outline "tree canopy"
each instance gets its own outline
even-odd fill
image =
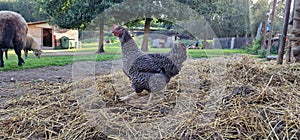
[[[178,2],[188,6],[195,11],[197,15],[203,16],[213,29],[218,37],[241,36],[250,34],[254,35],[260,23],[264,21],[264,17],[271,7],[268,0],[258,0],[257,2],[253,2],[253,0],[163,0],[142,0],[138,1],[130,0],[5,0],[1,0],[0,7],[1,10],[10,10],[18,12],[23,15],[26,21],[34,21],[50,19],[50,22],[63,28],[83,29],[99,14],[106,10],[114,10],[107,17],[113,17],[104,19],[116,23],[125,24],[135,26],[134,21],[139,24],[141,20],[145,20],[145,17],[149,17],[161,21],[159,26],[170,28],[177,19],[188,16],[192,16],[189,10],[185,10]],[[284,4],[284,0],[279,0],[275,14],[276,18],[274,26],[274,31],[279,31],[281,27],[283,14]],[[108,8],[122,2],[120,9],[112,8]],[[122,13],[124,8],[126,9],[126,13]]]
[[[40,10],[38,5],[32,0],[2,0],[0,3],[0,10],[7,10],[14,11],[19,13],[24,17],[27,22],[32,22],[36,21],[45,20],[48,18],[47,14]]]
[[[125,24],[130,26],[134,26],[141,23],[142,20],[144,23],[144,35],[143,39],[142,48],[143,52],[148,50],[148,36],[150,28],[151,23],[156,22],[161,22],[165,24],[169,25],[175,22],[176,21],[180,21],[192,19],[196,14],[193,10],[191,10],[188,6],[173,0],[163,0],[165,1],[157,0],[142,0],[138,1],[130,0],[125,0],[124,2],[119,5],[113,7],[109,9],[108,14],[111,17],[118,23]]]
[[[176,0],[187,4],[193,9],[200,15],[204,16],[206,21],[207,21],[214,30],[216,35],[219,37],[224,37],[239,36],[247,34],[250,32],[250,26],[248,23],[250,22],[249,13],[249,7],[250,5],[249,0]]]
[[[48,14],[50,18],[50,22],[63,28],[74,29],[83,29],[100,13],[111,6],[115,3],[118,3],[122,1],[120,0],[36,0],[36,1],[47,14]]]
[[[91,22],[98,15],[106,9],[112,6],[113,4],[121,2],[123,0],[35,0],[36,2],[41,8],[43,10],[49,15],[51,25],[52,24],[57,25],[61,28],[71,29],[75,29],[84,30]],[[95,53],[100,53],[104,52],[103,43],[104,27],[103,23],[98,25],[100,33],[99,36],[99,40],[98,51]],[[104,22],[99,22],[102,23]]]

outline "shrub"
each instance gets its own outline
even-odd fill
[[[97,38],[87,38],[89,39],[84,39],[80,41],[83,43],[94,43],[99,41],[99,39]]]
[[[194,45],[195,44],[195,40],[194,40],[180,39],[179,42],[185,44],[186,46],[190,45]],[[199,47],[201,45],[200,41],[199,43]]]
[[[250,45],[246,47],[246,52],[254,55],[259,55],[259,57],[265,57],[266,55],[266,51],[265,49],[262,53],[260,50],[261,50],[261,39],[259,38],[260,39],[255,39]]]

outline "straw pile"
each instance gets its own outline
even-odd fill
[[[101,75],[64,85],[57,84],[41,83],[30,86],[41,91],[37,93],[30,92],[19,99],[6,101],[0,109],[0,139],[18,139],[22,138],[33,139],[157,139],[296,139],[300,138],[300,64],[294,64],[278,66],[273,62],[263,62],[247,57],[224,59],[217,58],[205,60],[188,60],[179,75],[170,81],[166,90],[156,94],[150,106],[143,105],[148,98],[147,93],[143,93],[140,97],[136,97],[126,102],[119,102],[117,98],[131,93],[129,79],[121,72],[115,72],[109,75]]]

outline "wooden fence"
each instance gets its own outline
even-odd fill
[[[237,38],[233,37],[231,38],[213,38],[212,48],[216,48],[229,49],[239,49],[243,48],[252,43],[253,39],[254,38],[248,37],[249,38],[243,37],[241,37]]]

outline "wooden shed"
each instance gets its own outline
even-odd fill
[[[51,49],[62,48],[62,45],[67,45],[69,49],[70,48],[76,48],[80,47],[78,45],[79,38],[78,40],[78,30],[65,29],[61,29],[56,26],[53,26],[49,25],[47,21],[40,21],[36,22],[29,22],[28,25],[28,34],[31,34],[41,45],[43,50],[44,49]]]

